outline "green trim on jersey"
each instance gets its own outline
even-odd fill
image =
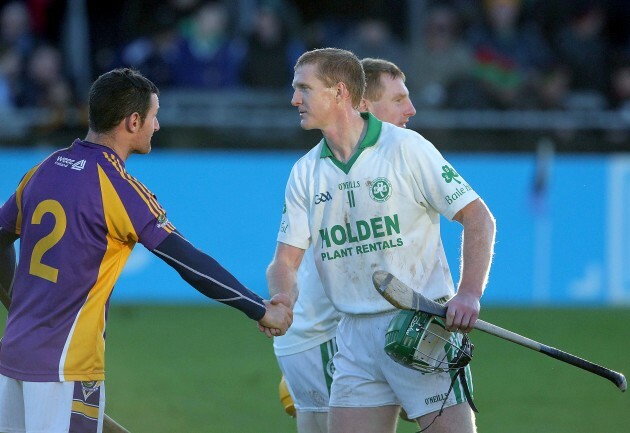
[[[325,138],[323,138],[323,143],[322,150],[320,154],[320,158],[325,158],[329,157],[334,164],[346,174],[348,174],[351,168],[362,152],[367,148],[375,145],[379,138],[382,127],[382,122],[370,113],[368,112],[359,113],[362,118],[367,120],[368,124],[366,134],[357,151],[346,164],[338,160],[333,154]]]

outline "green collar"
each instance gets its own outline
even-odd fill
[[[331,158],[331,161],[346,174],[348,174],[352,166],[363,151],[367,148],[375,145],[378,140],[382,126],[382,122],[370,113],[368,112],[362,112],[360,114],[362,118],[368,121],[367,131],[365,136],[360,144],[358,149],[356,152],[347,163],[343,163],[334,156],[325,138],[323,138],[323,146],[320,154],[320,158]]]

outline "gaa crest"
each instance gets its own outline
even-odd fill
[[[369,194],[372,199],[378,202],[384,202],[390,198],[392,191],[391,183],[387,178],[380,177],[375,179],[371,182]]]

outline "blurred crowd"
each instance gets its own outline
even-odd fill
[[[244,0],[222,1],[200,0],[111,0],[105,3],[82,0],[0,0],[0,109],[39,107],[59,109],[82,106],[89,83],[101,73],[119,65],[138,68],[162,89],[290,89],[292,67],[299,55],[307,49],[330,46],[349,49],[360,57],[380,57],[396,62],[404,71],[416,107],[471,109],[580,109],[615,110],[630,106],[630,0],[476,0],[425,1],[405,0],[362,1]]]

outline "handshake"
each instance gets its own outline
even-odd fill
[[[285,335],[285,333],[292,323],[293,319],[293,304],[290,299],[289,296],[283,293],[278,293],[269,300],[264,301],[267,308],[266,312],[262,319],[258,323],[258,327],[260,331],[265,333],[268,337]]]

